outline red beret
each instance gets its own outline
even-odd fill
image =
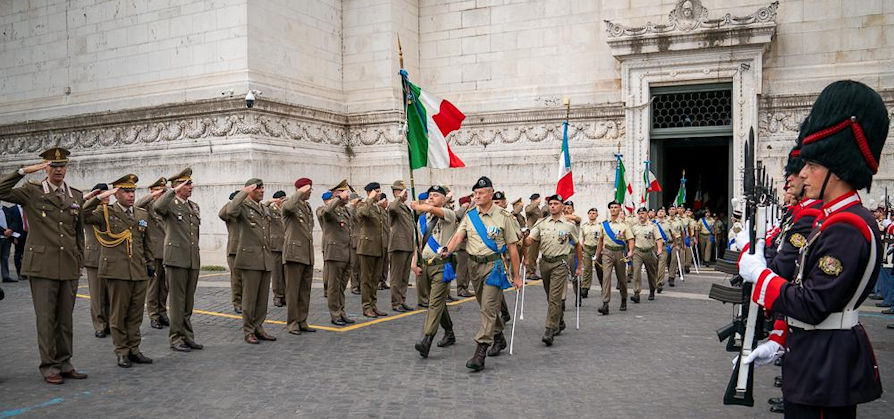
[[[295,188],[300,188],[306,185],[312,185],[312,181],[308,178],[301,178],[297,180],[296,180],[294,186],[295,184]]]
[[[468,203],[471,203],[471,199],[470,196],[464,196],[459,199],[459,201],[460,205]]]

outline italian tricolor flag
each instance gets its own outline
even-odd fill
[[[465,115],[449,102],[436,97],[422,90],[417,86],[411,83],[404,77],[405,86],[408,91],[406,108],[407,122],[407,137],[409,149],[411,170],[423,167],[442,168],[465,167],[464,163],[451,151],[446,139],[449,134],[460,127]]]
[[[574,195],[573,175],[572,173],[570,155],[568,143],[568,121],[566,120],[563,124],[563,136],[561,153],[559,157],[558,178],[556,190],[556,194],[560,195],[562,200],[566,200]]]

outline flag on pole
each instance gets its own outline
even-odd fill
[[[568,140],[568,122],[567,120],[563,122],[563,137],[559,159],[558,181],[557,182],[556,193],[566,200],[574,194],[574,189]]]
[[[685,186],[686,182],[685,173],[684,169],[680,183],[680,187],[677,194],[675,201],[675,206],[680,206],[684,204],[686,200],[686,188]]]
[[[423,167],[440,168],[446,168],[465,167],[464,163],[452,152],[445,138],[460,127],[465,115],[449,102],[434,96],[408,81],[406,70],[400,70],[405,84],[407,97],[406,111],[407,119],[407,136],[410,158],[410,166],[411,170]]]
[[[652,173],[650,165],[650,161],[645,161],[644,179],[644,183],[646,194],[654,192],[658,192],[663,191],[657,180],[656,176]]]
[[[626,187],[627,191],[627,198],[624,202],[624,208],[627,210],[628,214],[632,214],[635,210],[635,202],[634,200],[632,184],[628,182]]]
[[[627,188],[625,177],[625,168],[623,163],[621,154],[615,154],[617,164],[616,167],[615,192],[615,201],[619,203],[625,203],[625,195]]]
[[[693,209],[697,211],[701,208],[703,201],[703,196],[701,186],[701,175],[699,175],[699,176],[696,193],[695,194],[693,205]]]

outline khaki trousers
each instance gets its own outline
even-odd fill
[[[681,264],[685,265],[685,251],[687,251],[687,247],[683,246],[681,241],[677,241],[679,242],[672,247],[672,253],[668,256],[671,258],[670,262],[670,266],[668,272],[668,277],[670,281],[674,280],[676,276],[680,273],[681,269]]]
[[[271,272],[258,270],[240,270],[242,286],[243,332],[245,336],[253,335],[259,335],[265,333],[263,326],[267,313]]]
[[[390,277],[391,307],[393,308],[405,303],[410,273],[410,265],[413,252],[393,251],[390,254]],[[419,287],[419,293],[417,298],[422,299],[422,287],[419,286],[419,278],[417,278],[417,287]],[[426,287],[425,294],[425,301],[428,302],[428,290]]]
[[[343,262],[326,260],[324,263],[324,281],[327,285],[327,303],[330,314],[331,320],[335,321],[342,318],[348,318],[344,309],[345,303],[345,291],[349,278],[350,273],[349,262]]]
[[[540,270],[547,299],[547,314],[545,323],[545,327],[549,329],[558,329],[563,316],[562,305],[563,295],[567,290],[567,279],[569,274],[568,265],[560,261],[550,263],[541,259],[540,264]]]
[[[525,275],[527,279],[533,278],[536,274],[537,265],[537,261],[539,254],[539,249],[540,247],[539,242],[534,242],[534,243],[526,247],[527,251],[525,262],[526,271]]]
[[[692,263],[692,256],[693,254],[691,249],[695,244],[691,237],[690,239],[690,246],[683,246],[682,249],[683,252],[681,256],[683,257],[684,261],[684,266],[691,269]]]
[[[455,251],[456,261],[456,282],[457,292],[469,289],[469,285],[471,281],[468,266],[469,261],[468,254],[464,249]]]
[[[382,271],[383,257],[379,256],[358,255],[360,267],[360,273],[362,309],[365,310],[377,308],[377,287],[380,277],[379,273]]]
[[[72,314],[75,302],[78,280],[59,280],[29,277],[28,281],[31,289],[32,299],[35,314],[40,360],[39,369],[45,377],[71,371],[75,368],[71,365],[72,350]]]
[[[110,307],[110,325],[115,354],[119,356],[136,355],[140,353],[139,346],[141,342],[140,326],[141,326],[148,282],[144,280],[140,281],[113,279],[108,279]]]
[[[593,273],[595,273],[600,284],[603,282],[603,273],[601,267],[601,262],[592,260],[597,250],[595,246],[592,248],[585,246],[583,250],[582,272],[582,280],[581,289],[589,290],[592,286]]]
[[[702,265],[711,260],[711,256],[713,251],[713,243],[711,243],[711,235],[700,235],[700,250],[699,259]]]
[[[626,253],[624,250],[611,250],[605,247],[602,255],[603,281],[601,289],[602,299],[603,303],[609,303],[611,298],[611,286],[612,282],[611,277],[612,272],[614,269],[622,301],[626,301],[627,297],[627,293],[626,270],[627,266],[624,260]]]
[[[106,280],[98,277],[98,268],[87,267],[86,269],[90,298],[90,311],[93,327],[95,331],[102,331],[109,330],[109,312],[108,285]]]
[[[146,307],[148,318],[155,320],[159,320],[163,318],[167,318],[167,309],[166,305],[169,291],[169,286],[162,259],[155,259],[155,266],[156,268],[155,275],[149,279],[146,296]]]
[[[472,282],[475,287],[476,298],[480,307],[481,321],[479,329],[474,339],[478,343],[482,343],[492,345],[494,335],[502,332],[505,326],[500,316],[501,306],[503,302],[503,291],[497,287],[486,284],[486,280],[493,268],[495,262],[481,263],[476,262],[470,259],[469,266]]]
[[[654,251],[655,250],[645,251],[638,250],[634,250],[633,261],[634,278],[633,283],[635,296],[640,295],[642,284],[641,278],[643,264],[645,268],[650,291],[654,291],[657,287],[658,258]]]
[[[165,269],[170,289],[169,295],[170,315],[169,341],[172,346],[189,341],[194,341],[194,333],[191,321],[191,317],[194,307],[194,300],[200,269],[192,269],[166,266]]]
[[[235,254],[227,255],[227,262],[230,273],[232,300],[234,307],[242,308],[242,276],[239,270],[235,268]]]
[[[668,262],[669,253],[666,246],[665,247],[658,257],[657,278],[657,288],[663,288],[665,279],[667,277],[668,267]]]
[[[358,256],[356,252],[356,247],[352,247],[350,254],[349,269],[349,273],[348,273],[351,286],[352,289],[360,290],[360,273],[359,260]]]
[[[431,291],[424,329],[424,335],[434,336],[437,333],[439,325],[445,330],[453,330],[453,324],[448,312],[447,303],[447,298],[450,288],[450,282],[443,282],[443,271],[444,265],[431,265],[422,267],[422,273],[420,276],[425,281],[431,284]]]
[[[271,278],[272,290],[274,299],[277,299],[281,301],[285,299],[285,279],[283,259],[283,254],[280,250],[271,252],[273,259],[273,269],[271,272]]]
[[[303,327],[307,327],[307,319],[309,311],[310,296],[313,276],[313,266],[300,263],[288,262],[285,265],[285,300],[287,308],[287,327],[289,331],[296,331]],[[328,293],[337,293],[337,290],[329,289]],[[332,275],[328,271],[327,275]]]

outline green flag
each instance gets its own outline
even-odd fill
[[[685,171],[683,176],[681,179],[680,187],[675,199],[675,205],[680,206],[684,204],[686,200],[686,195],[685,182],[686,184]]]
[[[615,186],[615,201],[619,203],[625,203],[625,194],[627,191],[627,187],[625,177],[625,168],[622,160],[620,155],[616,155],[617,161],[616,175]]]

